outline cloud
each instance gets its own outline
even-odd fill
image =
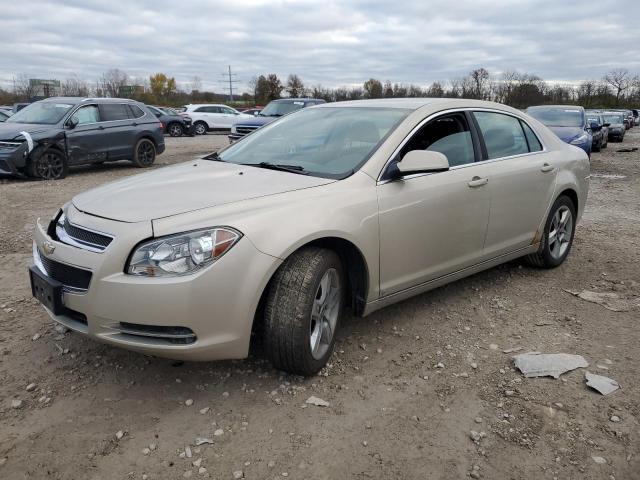
[[[261,73],[298,74],[308,85],[336,86],[358,84],[369,78],[425,85],[433,81],[459,77],[480,65],[494,72],[514,69],[536,74],[548,80],[571,81],[601,77],[607,70],[620,66],[640,73],[640,38],[637,21],[640,16],[640,2],[605,0],[581,3],[579,7],[555,0],[501,0],[409,1],[355,0],[350,2],[265,0],[172,1],[106,2],[95,0],[30,0],[26,5],[16,2],[4,5],[0,30],[0,86],[20,72],[36,78],[63,78],[75,75],[93,82],[107,69],[120,68],[133,77],[143,77],[162,71],[184,83],[198,75],[207,89],[223,90],[222,74],[230,64],[245,88],[250,78]]]

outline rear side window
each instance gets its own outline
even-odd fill
[[[475,162],[473,142],[468,123],[464,114],[460,113],[444,115],[429,122],[418,131],[403,148],[401,152],[402,157],[411,150],[424,150],[435,151],[444,154],[447,158],[450,166],[458,166]]]
[[[142,109],[135,105],[129,105],[132,115],[133,118],[139,118],[145,115],[144,111]]]
[[[130,118],[130,114],[126,104],[113,104],[109,103],[100,105],[102,121],[113,121],[129,119]]]
[[[488,159],[493,159],[528,153],[529,149],[525,135],[519,119],[508,115],[490,112],[473,112],[481,131],[487,151]]]
[[[521,121],[521,124],[524,131],[529,148],[529,152],[535,152],[542,151],[543,149],[541,144],[535,133],[533,131],[525,122]]]

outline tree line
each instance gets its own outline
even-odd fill
[[[264,105],[270,101],[284,96],[321,98],[329,102],[376,98],[429,97],[464,98],[490,100],[521,108],[539,104],[578,104],[587,108],[596,107],[612,108],[617,107],[638,108],[640,104],[640,76],[622,68],[612,70],[600,79],[585,80],[576,85],[547,82],[537,75],[512,70],[493,75],[486,68],[477,68],[463,76],[445,81],[436,81],[425,87],[413,84],[397,83],[370,78],[358,86],[327,88],[321,85],[307,86],[297,74],[291,74],[283,81],[274,73],[252,77],[248,83],[248,91],[234,97],[234,105]],[[60,88],[62,96],[129,97],[146,103],[178,106],[189,103],[228,102],[228,94],[202,90],[202,80],[197,76],[179,86],[175,79],[163,73],[156,73],[147,78],[136,78],[119,69],[107,70],[96,82],[88,82],[75,76],[62,80]],[[36,94],[26,75],[21,74],[14,78],[12,89],[6,90],[0,89],[0,104],[31,100]]]

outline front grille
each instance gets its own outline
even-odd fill
[[[121,334],[132,337],[141,337],[147,339],[153,339],[178,345],[193,344],[196,340],[196,335],[190,328],[177,326],[167,326],[147,325],[121,322],[115,327]]]
[[[237,126],[236,128],[236,132],[240,135],[245,135],[250,133],[254,131],[258,128],[260,127],[256,126]]]
[[[38,248],[38,255],[45,274],[61,283],[66,287],[77,290],[84,291],[88,290],[92,275],[92,272],[87,270],[82,269],[58,262],[46,257]]]
[[[56,235],[61,242],[82,248],[100,252],[105,250],[114,238],[106,234],[94,231],[71,224],[64,215],[58,221],[56,225]]]

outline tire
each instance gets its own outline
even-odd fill
[[[570,252],[574,237],[576,220],[576,208],[573,202],[569,197],[562,195],[556,200],[551,209],[544,227],[542,240],[538,252],[528,255],[526,259],[530,265],[540,268],[554,268],[562,264]],[[557,229],[559,224],[560,230]]]
[[[314,375],[325,366],[333,351],[337,331],[339,327],[345,301],[346,286],[342,264],[338,255],[331,250],[315,247],[309,247],[292,254],[280,267],[274,277],[270,286],[265,307],[263,336],[266,353],[275,368],[293,374],[308,376]]]
[[[194,134],[197,135],[204,135],[206,134],[208,130],[208,126],[205,122],[199,121],[194,123]]]
[[[167,129],[168,132],[171,137],[180,137],[184,134],[184,130],[183,126],[178,123],[172,123],[168,125]]]
[[[156,155],[156,150],[155,145],[150,139],[146,138],[141,138],[136,144],[132,161],[135,166],[141,168],[147,168],[153,165]]]
[[[49,148],[38,155],[33,155],[28,164],[27,171],[29,176],[46,180],[57,180],[65,178],[68,173],[68,162],[66,157],[63,153],[56,149]]]
[[[602,139],[601,141],[597,143],[597,144],[593,146],[593,151],[596,152],[600,152],[602,147]]]

